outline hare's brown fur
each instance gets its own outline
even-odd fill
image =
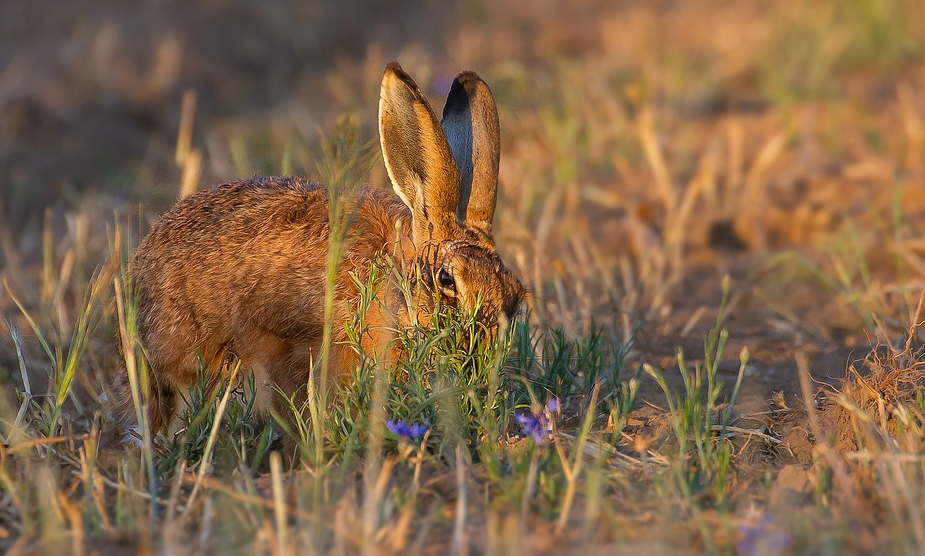
[[[271,380],[290,394],[306,384],[312,357],[317,359],[323,332],[325,265],[328,242],[327,192],[323,186],[292,178],[266,178],[226,184],[185,198],[163,216],[139,245],[130,267],[138,305],[138,333],[152,369],[151,426],[158,431],[174,413],[177,389],[193,384],[200,361],[205,368],[217,367],[227,352],[237,355],[244,369],[253,368],[260,379]],[[356,289],[347,272],[353,272],[360,280],[368,279],[371,259],[396,244],[396,221],[403,220],[405,230],[410,228],[410,211],[396,198],[367,188],[358,196],[352,211],[352,232],[334,289],[334,323],[347,321],[347,301],[355,301]],[[351,357],[341,342],[347,339],[343,327],[334,329],[330,369],[345,371]],[[376,311],[370,311],[373,325],[381,318]],[[412,249],[407,239],[398,244]]]
[[[150,367],[148,420],[153,431],[161,431],[174,415],[178,391],[193,384],[201,365],[216,379],[228,354],[236,355],[245,371],[253,370],[260,385],[257,404],[270,410],[276,401],[266,383],[276,384],[284,393],[304,396],[312,364],[319,357],[324,326],[325,271],[329,241],[328,196],[325,187],[294,178],[264,178],[225,184],[182,199],[156,223],[135,252],[129,271],[138,309],[138,332]],[[490,230],[497,191],[498,134],[497,115],[488,87],[472,72],[460,74],[448,99],[441,127],[414,82],[395,64],[390,64],[383,79],[379,126],[383,152],[394,188],[402,199],[368,188],[362,189],[349,206],[346,248],[335,278],[333,330],[328,369],[335,378],[350,371],[356,355],[345,343],[349,307],[356,307],[360,295],[352,276],[363,282],[369,280],[372,259],[395,256],[423,289],[438,294],[448,304],[471,310],[480,306],[479,318],[489,324],[502,316],[511,318],[525,291],[518,280],[503,264],[494,247]],[[414,320],[398,292],[383,288],[365,315],[364,349],[381,352],[387,342],[383,331]],[[123,386],[120,401],[127,409],[132,400]]]

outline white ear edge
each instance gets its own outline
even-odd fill
[[[382,155],[387,172],[394,191],[410,210],[414,207],[411,202],[404,193],[399,186],[398,182],[393,172],[392,167],[388,159],[388,150],[384,147],[386,140],[383,126],[381,122],[382,115],[386,109],[386,100],[380,96],[378,107],[380,122],[378,126],[379,135]]]

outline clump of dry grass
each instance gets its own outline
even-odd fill
[[[854,369],[847,380],[835,391],[829,393],[822,414],[826,420],[826,426],[813,431],[825,457],[819,461],[834,471],[831,496],[832,504],[843,504],[842,519],[854,523],[858,530],[857,547],[863,550],[889,545],[904,553],[913,554],[925,547],[925,508],[919,498],[909,494],[925,489],[925,477],[922,473],[922,453],[925,430],[925,405],[922,390],[925,374],[920,361],[921,355],[913,340],[907,340],[905,345],[897,348],[887,345],[885,351],[873,350],[864,361],[870,373],[862,373]],[[914,337],[917,325],[910,328],[910,338]]]

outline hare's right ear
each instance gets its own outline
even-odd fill
[[[455,160],[460,176],[460,190],[456,215],[457,222],[467,228],[480,230],[490,238],[492,233],[492,222],[496,204],[500,155],[500,138],[498,113],[489,86],[473,71],[466,71],[459,74],[453,81],[443,112],[441,126]]]
[[[459,193],[459,173],[446,140],[433,112],[415,83],[395,61],[386,67],[380,90],[379,117],[379,131],[383,158],[395,191],[412,211],[414,244],[418,246],[452,236],[457,227],[455,214]]]

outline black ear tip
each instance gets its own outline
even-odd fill
[[[484,80],[480,78],[478,74],[473,71],[468,70],[459,73],[453,81],[450,91],[447,96],[447,101],[448,105],[454,105],[461,104],[468,105],[473,98],[477,98],[481,96],[486,92],[490,95],[488,87]]]
[[[444,113],[462,110],[463,108],[468,109],[469,103],[469,90],[459,78],[453,80],[450,90],[448,94]]]
[[[400,83],[404,86],[393,90],[396,92],[404,90],[402,94],[406,94],[412,96],[406,100],[412,100],[427,103],[414,80],[402,68],[398,63],[393,61],[388,64],[384,73],[383,80],[383,86],[394,87],[396,83]]]
[[[415,90],[417,87],[410,75],[404,71],[398,62],[393,61],[386,65],[385,77],[393,76]]]
[[[475,71],[467,70],[459,73],[456,77],[454,81],[459,83],[463,86],[468,88],[472,84],[478,83],[483,81]]]
[[[472,100],[482,101],[484,99],[491,100],[492,95],[490,89],[487,84],[479,75],[472,71],[463,71],[457,75],[453,82],[448,98],[452,98],[454,102],[459,101],[468,103]]]

